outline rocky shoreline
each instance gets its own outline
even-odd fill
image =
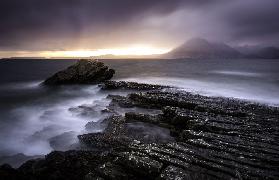
[[[42,159],[29,160],[16,170],[7,164],[0,166],[0,179],[63,179],[67,180],[82,179],[88,180],[95,179],[279,179],[279,108],[228,98],[203,96],[181,91],[171,87],[130,82],[105,81],[100,84],[102,91],[121,90],[134,90],[126,96],[116,95],[109,95],[110,105],[101,112],[107,114],[107,118],[99,122],[99,126],[103,127],[104,131],[100,132],[79,135],[80,148],[64,152],[58,151],[51,152]],[[123,113],[119,113],[119,108],[124,109]],[[87,125],[88,127],[97,125],[93,123]],[[130,111],[131,107],[137,110]],[[90,108],[84,110],[90,111]]]

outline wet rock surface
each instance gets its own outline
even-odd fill
[[[117,89],[134,90],[158,90],[166,88],[171,88],[168,86],[156,85],[150,84],[146,84],[133,82],[119,81],[107,81],[100,85],[101,86],[103,90],[113,90]]]
[[[80,143],[87,147],[87,151],[81,150],[62,152],[55,151],[46,156],[44,160],[30,160],[17,169],[6,166],[0,168],[2,178],[13,174],[17,177],[32,179],[279,179],[279,108],[233,99],[214,97],[208,97],[171,89],[159,89],[141,92],[132,93],[127,96],[111,95],[112,102],[104,113],[113,114],[101,122],[107,126],[102,132],[84,134],[78,136]],[[134,112],[126,112],[123,116],[115,113],[119,107],[126,109],[133,108],[140,108],[159,112],[154,114]]]
[[[79,60],[73,65],[62,71],[58,72],[44,81],[45,86],[46,85],[51,85],[72,84],[96,84],[102,82],[103,82],[112,78],[115,72],[113,69],[110,69],[106,66],[105,66],[103,62],[99,62],[95,60]]]

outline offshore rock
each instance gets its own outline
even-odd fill
[[[45,86],[46,85],[51,85],[72,84],[96,84],[102,82],[103,82],[112,78],[115,72],[113,69],[110,69],[101,62],[94,60],[79,60],[73,65],[62,71],[58,72],[44,81]]]

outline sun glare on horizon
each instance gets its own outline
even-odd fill
[[[107,49],[87,50],[82,50],[62,51],[45,51],[40,53],[40,56],[49,57],[83,57],[102,56],[108,55],[121,56],[134,56],[153,55],[157,55],[166,53],[171,50],[170,49],[160,48],[156,48],[151,46],[137,45],[139,46],[134,46],[126,48],[117,48]]]

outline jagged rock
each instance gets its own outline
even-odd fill
[[[158,124],[160,122],[160,118],[158,116],[154,115],[145,114],[132,112],[127,112],[129,113],[125,113],[126,122],[144,122],[154,124]]]
[[[81,142],[93,147],[104,148],[118,148],[125,147],[129,144],[131,140],[125,136],[124,135],[125,131],[124,122],[125,124],[125,119],[121,116],[110,116],[108,120],[104,120],[109,122],[108,123],[107,127],[103,132],[97,133],[92,133],[80,135],[79,134],[78,138]]]
[[[137,122],[126,117],[118,116],[112,116],[104,120],[108,124],[106,128],[103,132],[96,133],[92,133],[80,135],[78,137],[81,142],[86,144],[92,147],[105,148],[124,148],[128,146],[132,142],[135,140],[141,142],[146,143],[150,143],[155,142],[160,143],[173,142],[174,140],[170,135],[169,129],[161,127],[155,125],[150,123]]]
[[[51,179],[72,180],[89,178],[88,174],[92,172],[95,173],[95,169],[104,162],[112,160],[111,158],[105,154],[99,152],[87,151],[67,151],[65,152],[55,151],[45,156],[45,160],[37,161],[29,161],[21,166],[17,171],[23,174],[30,179],[50,180]]]
[[[80,142],[90,147],[90,151],[80,151],[54,152],[46,156],[46,160],[36,160],[27,162],[11,173],[20,174],[21,178],[28,177],[28,179],[155,179],[279,179],[278,165],[279,161],[279,145],[278,141],[279,133],[279,112],[278,108],[233,99],[202,96],[184,92],[163,89],[131,94],[126,97],[122,96],[109,96],[114,102],[109,106],[112,113],[115,109],[113,105],[127,109],[154,109],[160,112],[154,115],[129,112],[122,116],[111,116],[104,121],[107,125],[103,132],[85,134],[78,136]],[[167,133],[168,141],[162,141]]]
[[[134,82],[118,81],[107,81],[102,84],[101,85],[102,89],[105,90],[125,89],[128,90],[160,90],[166,88],[171,88],[168,86],[156,85],[150,84],[138,83]]]
[[[79,60],[77,63],[71,66],[66,69],[59,72],[58,72],[44,81],[45,86],[46,85],[50,85],[71,84],[96,84],[102,82],[103,82],[112,78],[115,72],[113,69],[110,69],[106,66],[105,66],[103,62],[99,62],[95,60]]]
[[[161,109],[167,106],[179,107],[181,108],[217,114],[227,115],[237,117],[245,117],[251,115],[256,111],[250,107],[251,103],[234,99],[226,98],[214,97],[210,97],[198,95],[182,91],[150,91],[148,92],[133,93],[129,95],[129,98],[135,106],[147,108],[157,108]],[[260,106],[267,110],[271,108],[265,108],[264,106]]]
[[[116,104],[121,107],[126,108],[130,108],[134,107],[134,106],[133,102],[126,97],[125,96],[117,95],[108,95],[107,98],[112,100],[111,104],[110,102],[110,108],[111,106],[115,106],[115,104]]]
[[[176,167],[171,165],[172,166],[169,166],[165,169],[163,171],[160,176],[161,179],[164,180],[176,180],[191,179],[187,173],[188,172],[186,172],[181,168]]]
[[[238,179],[255,177],[262,178],[278,178],[279,175],[275,164],[278,163],[279,145],[276,141],[276,137],[278,137],[278,118],[279,113],[278,108],[271,107],[233,99],[223,98],[207,97],[184,92],[152,91],[153,92],[135,93],[128,96],[130,102],[135,107],[154,108],[163,110],[163,114],[153,116],[148,114],[130,113],[125,113],[126,123],[142,122],[143,123],[150,123],[155,125],[168,127],[179,142],[163,145],[157,142],[151,145],[138,143],[131,145],[125,149],[130,149],[129,153],[141,154],[142,156],[158,160],[166,166],[172,165],[176,168],[183,168],[178,171],[173,171],[175,176],[182,172],[186,172],[188,179],[230,179],[234,178]],[[133,139],[142,139],[137,136],[132,136],[133,133],[137,133],[136,130],[132,130],[126,135]],[[123,97],[121,97],[122,101],[128,101]],[[171,175],[168,178],[174,177],[170,173],[164,172]],[[267,169],[262,167],[263,163]]]
[[[134,171],[138,173],[142,176],[153,177],[157,177],[160,172],[161,168],[162,168],[163,164],[155,160],[145,156],[140,156],[130,152],[122,152],[120,153],[119,153],[116,159],[116,162],[122,165],[128,169]]]

